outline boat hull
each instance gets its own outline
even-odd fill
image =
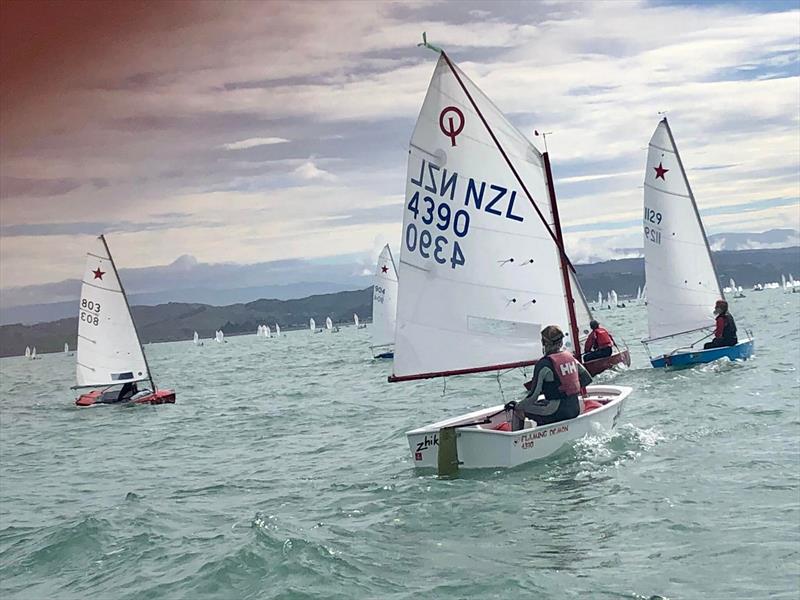
[[[619,364],[623,364],[629,367],[631,363],[629,350],[625,349],[610,356],[589,361],[583,363],[584,366],[591,375],[594,376]]]
[[[103,404],[149,404],[153,405],[160,404],[173,404],[176,400],[176,394],[174,390],[158,390],[155,392],[141,393],[136,395],[129,400],[125,401],[110,402],[103,400],[103,395],[106,390],[93,390],[93,391],[83,394],[76,400],[75,404],[80,407],[85,407]]]
[[[699,364],[709,363],[723,358],[727,358],[731,360],[746,360],[751,357],[754,349],[754,340],[748,339],[733,346],[679,353],[674,353],[651,359],[651,365],[655,368],[684,368]]]
[[[458,427],[456,431],[456,443],[460,469],[507,468],[550,457],[567,445],[587,435],[613,430],[619,420],[625,400],[631,393],[632,388],[619,386],[590,386],[587,390],[587,398],[602,403],[600,407],[585,412],[576,418],[552,424],[529,428],[514,432],[492,429],[509,420],[505,412],[492,416],[504,407],[499,405],[438,422],[410,431],[406,433],[414,466],[420,468],[438,468],[439,429],[481,421],[492,415],[491,423],[479,425]]]

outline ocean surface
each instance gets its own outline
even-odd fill
[[[746,363],[722,362],[673,373],[653,370],[640,343],[647,325],[643,307],[597,311],[595,316],[630,344],[634,360],[630,370],[602,374],[597,380],[634,387],[615,433],[582,440],[550,460],[509,470],[474,471],[449,481],[414,469],[403,432],[428,422],[520,396],[522,372],[447,379],[388,385],[391,362],[371,360],[368,329],[343,328],[340,334],[292,332],[278,339],[230,336],[228,344],[180,342],[145,347],[158,385],[178,389],[175,406],[76,408],[73,404],[74,356],[46,355],[35,361],[0,359],[0,599],[171,599],[548,598],[715,599],[798,598],[800,579],[800,295],[767,290],[730,303],[741,330],[748,325],[756,334],[756,356]]]

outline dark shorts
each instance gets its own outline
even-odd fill
[[[583,362],[589,361],[601,358],[605,358],[612,355],[612,346],[607,347],[598,349],[593,351],[587,352],[583,355]]]
[[[715,348],[735,346],[739,341],[735,339],[731,340],[731,339],[716,338],[708,343],[704,344],[704,349],[710,349]]]

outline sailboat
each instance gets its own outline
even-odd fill
[[[32,349],[30,357],[31,360],[36,360],[37,358],[37,353],[35,345]]]
[[[275,337],[280,337],[281,335],[281,330],[279,325],[276,321],[275,325],[275,329],[276,333],[275,332]]]
[[[645,273],[649,289],[648,316],[649,338],[642,341],[650,354],[649,344],[689,333],[703,331],[713,327],[711,312],[717,300],[724,297],[712,259],[710,249],[700,215],[669,125],[665,116],[659,123],[650,141],[644,183],[644,241]],[[652,367],[677,367],[709,362],[725,357],[732,359],[747,359],[753,352],[753,340],[749,334],[735,346],[702,350],[693,348],[700,340],[656,357],[650,356]]]
[[[65,341],[64,348],[64,354],[69,355],[69,344],[66,342]]]
[[[332,320],[329,316],[326,319],[325,326],[326,330],[331,333],[335,333],[339,332],[339,327],[334,327]]]
[[[359,318],[357,314],[355,312],[353,316],[354,320],[354,323],[357,329],[362,329],[366,328],[366,324],[365,323],[361,323]]]
[[[224,334],[222,330],[217,330],[215,333],[215,342],[220,343],[226,343],[224,339]]]
[[[193,342],[195,346],[202,346],[203,344],[200,340],[199,335],[197,331],[194,331],[193,338]]]
[[[597,306],[598,310],[602,308],[603,300],[603,296],[601,291],[598,291]]]
[[[264,325],[263,330],[263,336],[266,338],[270,338],[272,337],[270,328],[268,325]]]
[[[130,402],[140,404],[152,404],[175,403],[176,395],[173,390],[160,390],[156,388],[130,309],[127,298],[105,238],[101,235],[87,253],[87,264],[83,275],[79,311],[77,353],[76,362],[76,386],[72,389],[87,388],[99,388],[83,394],[76,401],[76,406]],[[149,381],[151,389],[130,389],[130,385],[143,381]]]
[[[25,355],[24,355],[26,359],[30,359],[31,357],[31,348],[28,346],[26,346],[25,353]]]
[[[399,273],[399,289],[392,382],[513,369],[535,363],[542,355],[539,332],[550,323],[561,326],[571,347],[579,340],[569,263],[565,255],[557,218],[554,232],[537,204],[555,196],[547,152],[542,155],[440,49],[431,46],[440,56],[410,142]],[[438,467],[440,474],[449,475],[461,468],[510,467],[549,456],[585,434],[615,427],[631,388],[615,386],[590,386],[587,390],[587,410],[574,419],[539,427],[528,419],[525,430],[505,431],[510,416],[501,404],[420,427],[406,433],[415,467]]]
[[[397,272],[390,246],[386,244],[379,255],[376,267],[373,291],[371,341],[371,350],[375,359],[385,359],[394,357],[393,348],[395,336],[398,290],[398,279]]]
[[[732,293],[734,298],[746,298],[740,285],[737,289],[736,281],[731,277],[729,281]]]

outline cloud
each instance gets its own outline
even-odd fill
[[[223,144],[223,148],[230,150],[236,150],[254,148],[254,147],[263,146],[286,143],[290,141],[286,139],[278,137],[268,137],[264,138],[251,138],[231,143]]]
[[[553,131],[548,138],[566,241],[579,240],[574,252],[590,255],[602,246],[618,248],[638,245],[645,146],[662,110],[667,110],[708,230],[766,229],[800,221],[797,166],[800,162],[797,38],[800,10],[773,10],[762,3],[709,4],[573,2],[414,3],[306,2],[301,13],[290,2],[171,5],[151,10],[139,20],[105,11],[116,24],[85,30],[80,6],[54,22],[72,23],[81,60],[62,60],[69,48],[47,45],[57,61],[34,58],[43,64],[68,65],[39,76],[3,95],[2,194],[2,287],[71,278],[97,225],[114,229],[113,247],[122,265],[161,265],[177,254],[192,254],[201,262],[241,262],[369,253],[376,237],[398,244],[408,144],[436,57],[415,45],[425,29],[431,42],[445,46],[461,67],[522,132]],[[42,39],[10,20],[4,26],[5,39]],[[758,204],[776,198],[784,204]]]
[[[293,174],[302,179],[308,181],[318,181],[333,182],[337,180],[337,177],[333,174],[316,166],[313,160],[310,159],[293,170]]]

